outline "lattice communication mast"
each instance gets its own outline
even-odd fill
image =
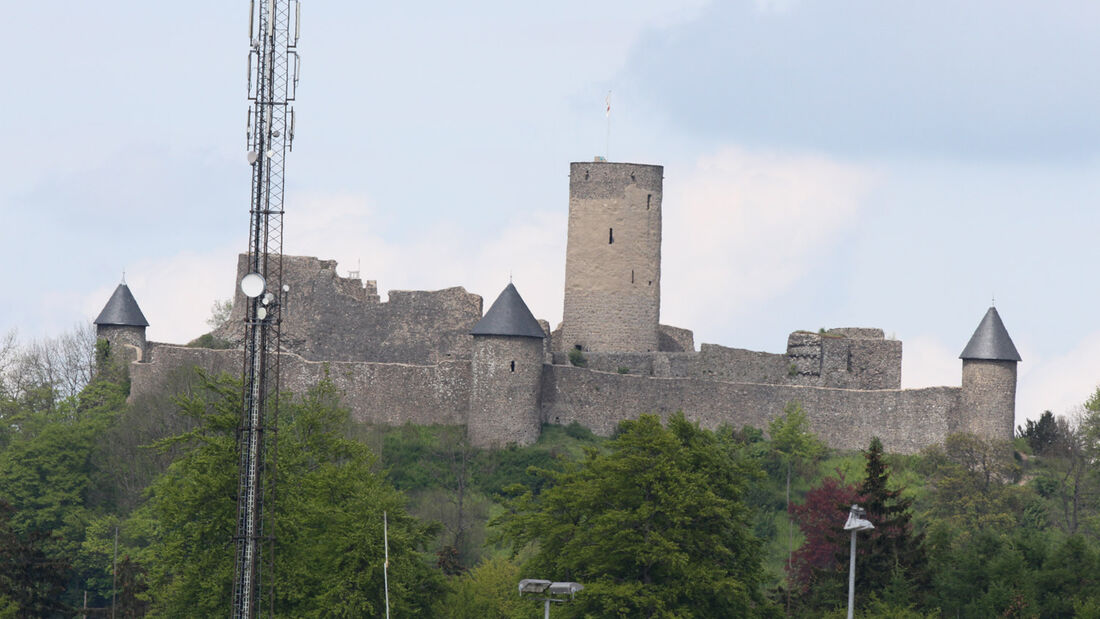
[[[246,298],[243,383],[243,409],[237,436],[239,473],[232,617],[249,619],[274,610],[273,584],[274,529],[271,521],[274,501],[279,385],[279,344],[285,288],[282,281],[282,254],[285,154],[291,149],[294,132],[294,115],[290,103],[295,99],[299,64],[297,49],[300,10],[298,0],[250,0],[248,96],[251,101],[247,124],[248,160],[252,169],[248,271],[239,285]]]

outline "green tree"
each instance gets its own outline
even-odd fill
[[[881,442],[877,437],[872,439],[866,454],[866,475],[858,490],[868,518],[875,526],[861,545],[860,568],[857,572],[857,586],[860,591],[877,594],[881,600],[891,605],[904,606],[915,601],[915,596],[927,586],[929,577],[927,560],[922,535],[914,530],[912,520],[911,499],[904,496],[902,490],[890,487],[889,470]]]
[[[495,557],[484,561],[464,574],[452,580],[451,588],[436,611],[436,616],[445,616],[451,619],[510,619],[518,617],[533,617],[537,613],[534,600],[518,596],[517,584],[522,578],[519,564],[506,557]]]
[[[586,585],[573,604],[563,605],[558,614],[566,616],[636,617],[738,617],[769,616],[778,612],[761,592],[764,577],[760,542],[751,533],[751,515],[742,500],[746,480],[758,472],[731,447],[676,413],[664,428],[657,417],[648,415],[621,424],[618,436],[606,444],[607,452],[589,451],[584,462],[561,472],[544,472],[554,484],[536,496],[530,490],[510,503],[511,512],[498,520],[504,537],[516,551],[533,543],[533,557],[524,565],[523,576],[577,581]]]
[[[784,415],[770,421],[768,429],[772,450],[778,455],[785,472],[786,480],[785,511],[791,514],[791,487],[792,469],[804,469],[815,463],[825,450],[825,446],[809,429],[809,422],[800,402],[792,401],[785,406]],[[794,530],[794,522],[788,519],[787,534],[787,572],[791,573],[792,565]],[[790,585],[788,584],[787,607],[789,613],[790,605]]]
[[[1037,455],[1044,455],[1050,449],[1057,445],[1062,437],[1055,416],[1048,410],[1043,412],[1038,420],[1026,420],[1026,427],[1018,425],[1017,436],[1025,438],[1033,453]]]
[[[442,591],[442,583],[418,551],[435,533],[404,512],[404,498],[374,471],[376,460],[365,446],[348,438],[350,418],[331,382],[326,380],[293,402],[286,397],[280,414],[277,498],[274,507],[276,615],[300,617],[354,617],[383,615],[383,511],[388,514],[390,604],[397,615],[411,616],[427,614],[430,602]],[[165,444],[186,444],[190,448],[150,487],[151,502],[129,523],[137,529],[148,527],[152,537],[149,547],[133,554],[148,568],[153,611],[163,616],[216,616],[227,612],[234,560],[231,539],[234,533],[236,481],[235,433],[239,416],[240,386],[229,378],[206,381],[205,389],[179,399],[184,412],[198,420],[197,428]]]
[[[1023,509],[1023,489],[1011,484],[1019,475],[1019,467],[1013,458],[1011,446],[1007,442],[981,438],[971,434],[960,433],[948,436],[942,447],[936,446],[924,450],[923,472],[928,479],[932,497],[932,514],[946,525],[961,531],[992,529],[1004,529],[1015,525]]]

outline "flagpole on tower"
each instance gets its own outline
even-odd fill
[[[605,157],[609,162],[610,158],[609,154],[610,132],[610,113],[611,105],[610,103],[611,91],[609,90],[605,101],[606,105],[606,134],[605,153]]]

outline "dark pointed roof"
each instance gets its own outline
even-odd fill
[[[542,328],[520,296],[514,285],[509,283],[482,318],[471,331],[471,335],[493,335],[544,338],[545,334]]]
[[[1021,358],[998,313],[994,307],[990,307],[960,356],[961,359],[982,360],[1020,361]]]
[[[131,326],[147,327],[149,325],[127,285],[123,283],[117,287],[104,308],[95,320],[93,324],[102,325]]]

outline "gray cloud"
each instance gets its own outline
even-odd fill
[[[914,3],[887,3],[870,0],[784,3],[784,10],[760,10],[758,2],[714,2],[695,21],[648,34],[637,46],[625,72],[630,81],[669,121],[697,135],[757,145],[791,145],[837,151],[856,156],[911,155],[1006,159],[1078,159],[1100,153],[1100,82],[1092,65],[1100,50],[1095,24],[1100,23],[1100,3],[1081,1],[1056,3],[980,0],[962,3],[937,0]]]

